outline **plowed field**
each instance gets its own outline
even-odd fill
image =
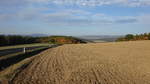
[[[150,41],[138,41],[134,42],[122,42],[106,43],[84,44],[69,44],[50,49],[45,51],[41,53],[33,60],[31,64],[17,75],[12,82],[12,83],[17,84],[150,84]]]

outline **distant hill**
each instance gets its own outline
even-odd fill
[[[45,37],[41,37],[37,40],[41,43],[46,43],[59,44],[73,44],[82,43],[86,43],[86,42],[78,38],[70,36],[49,36]]]
[[[5,46],[14,45],[25,44],[40,43],[45,43],[60,44],[73,44],[82,43],[86,43],[86,42],[78,38],[70,36],[45,36],[41,35],[43,36],[40,35],[38,38],[37,34],[35,37],[27,35],[0,35],[0,46]]]
[[[92,35],[87,35],[89,36],[78,36],[78,38],[91,41],[96,42],[112,42],[119,38],[119,37],[123,37],[120,35],[94,35],[96,36]]]
[[[35,33],[37,34],[31,34],[27,36],[38,37],[44,37],[49,35],[45,34]]]

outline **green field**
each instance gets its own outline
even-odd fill
[[[10,54],[3,56],[0,57],[0,61],[5,59],[12,58],[19,55],[24,55],[25,53],[23,52],[18,52],[16,53]],[[27,50],[26,53],[31,53],[32,52],[36,51],[47,48],[48,47],[43,47],[39,48],[31,50]]]
[[[18,45],[13,46],[15,45],[11,46],[4,46],[0,47],[0,51],[1,50],[9,49],[16,48],[29,47],[42,46],[49,46],[51,44],[45,43],[36,43],[32,44],[28,44]]]

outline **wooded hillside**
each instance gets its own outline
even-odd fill
[[[116,41],[130,41],[143,40],[150,40],[150,33],[146,33],[142,34],[138,34],[134,35],[132,34],[128,34],[125,36],[117,39]]]
[[[13,35],[0,35],[0,46],[16,45],[21,44],[25,44],[40,43],[45,43],[60,44],[72,44],[81,43],[85,43],[85,42],[77,38],[69,36],[54,36],[40,37],[35,37],[27,36]]]
[[[47,43],[60,44],[69,44],[76,43],[74,44],[79,43],[85,43],[85,42],[77,38],[69,36],[51,36],[47,37],[43,37],[37,40],[42,43]]]

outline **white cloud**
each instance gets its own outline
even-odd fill
[[[137,16],[112,16],[103,14],[104,13],[93,14],[89,12],[81,10],[64,10],[51,13],[39,13],[39,9],[34,8],[30,8],[25,10],[20,11],[15,14],[0,14],[0,21],[5,21],[3,20],[10,21],[14,20],[30,21],[32,20],[39,21],[51,24],[57,24],[61,25],[65,24],[84,25],[88,24],[86,25],[92,24],[90,25],[107,24],[114,24],[119,23],[123,24],[130,23],[137,23],[139,20],[143,22],[144,16],[138,16],[140,18],[137,18]]]
[[[75,4],[75,5],[84,6],[95,6],[108,5],[112,5],[113,4],[122,6],[123,5],[135,7],[136,6],[149,6],[150,4],[150,0],[48,0],[56,4],[72,5]]]
[[[150,0],[0,0],[0,7],[7,6],[11,7],[14,6],[14,7],[18,6],[22,6],[32,4],[38,3],[39,4],[47,4],[52,3],[60,5],[71,5],[86,6],[95,6],[110,5],[114,5],[112,4],[116,5],[123,6],[121,5],[133,7],[140,6],[150,6]]]
[[[136,6],[149,6],[150,4],[150,0],[25,0],[27,1],[34,2],[38,3],[36,2],[45,3],[49,3],[62,4],[73,5],[88,6],[95,6],[108,5],[117,4],[115,5],[120,5],[133,6],[133,7]]]
[[[139,19],[137,19],[137,16],[112,16],[99,13],[97,14],[91,14],[85,11],[77,10],[64,10],[66,11],[62,11],[60,12],[47,14],[44,16],[47,23],[62,24],[69,24],[84,25],[91,25],[89,24],[93,25],[106,24],[124,24],[131,23],[129,24],[136,23],[137,23]],[[82,13],[84,14],[81,15],[77,15],[74,13],[79,13],[77,12]]]
[[[66,24],[104,24],[121,23],[136,23],[138,22],[143,23],[150,22],[150,16],[149,14],[145,15],[135,16],[114,16],[106,15],[102,13],[94,14],[90,12],[82,10],[65,9],[57,11],[57,9],[55,12],[43,13],[40,11],[47,10],[52,10],[51,8],[47,7],[37,7],[37,8],[32,5],[28,6],[27,5],[34,3],[41,3],[39,4],[46,3],[52,3],[52,2],[56,4],[70,4],[83,5],[83,3],[85,7],[87,5],[92,6],[103,5],[118,4],[122,5],[120,4],[131,6],[135,6],[150,5],[150,1],[146,0],[109,0],[20,0],[0,0],[0,6],[1,4],[6,5],[4,4],[18,6],[18,5],[23,6],[20,4],[23,4],[27,6],[28,7],[23,7],[23,9],[22,10],[18,10],[14,13],[5,13],[5,9],[3,15],[1,12],[0,17],[0,21],[2,21],[7,20],[7,21],[15,19],[16,20],[37,20],[49,23]],[[55,10],[54,8],[53,10]],[[9,10],[10,12],[10,9]]]

